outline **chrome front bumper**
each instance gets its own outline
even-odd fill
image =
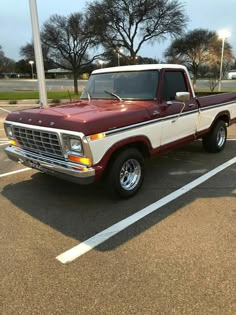
[[[90,167],[90,168],[63,160],[61,160],[54,158],[42,156],[22,149],[18,147],[12,146],[8,146],[5,150],[8,157],[12,160],[20,163],[26,166],[57,177],[70,181],[81,184],[89,184],[95,181],[95,170]]]

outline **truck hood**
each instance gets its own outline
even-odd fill
[[[150,113],[150,109],[157,105],[155,101],[128,101],[106,100],[94,100],[88,101],[82,100],[74,103],[66,103],[61,105],[53,106],[49,108],[35,108],[12,112],[8,115],[6,120],[25,124],[29,125],[47,127],[75,131],[84,133],[85,135],[89,135],[118,128],[148,120],[152,117]]]

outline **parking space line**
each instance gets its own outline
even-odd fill
[[[12,112],[10,111],[9,111],[1,107],[0,106],[0,110],[10,113]]]
[[[104,242],[138,221],[174,200],[190,191],[225,169],[236,163],[236,156],[234,158],[228,161],[212,170],[186,185],[177,190],[163,198],[139,211],[123,220],[115,224],[95,235],[84,242],[79,244],[56,257],[57,260],[64,264],[71,262]]]
[[[6,173],[2,174],[0,174],[0,178],[16,174],[18,173],[28,171],[33,169],[29,168],[25,168],[23,169],[22,169]]]
[[[4,146],[9,144],[9,142],[7,141],[1,141],[0,144],[0,146]]]

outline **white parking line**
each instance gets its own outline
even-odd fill
[[[181,196],[209,179],[223,170],[236,163],[236,156],[234,158],[221,165],[209,172],[186,185],[163,198],[128,217],[97,234],[87,240],[59,255],[55,258],[64,264],[71,262],[99,245],[133,224],[167,204]]]
[[[0,178],[16,174],[18,173],[28,171],[33,169],[29,168],[25,168],[23,169],[22,169],[6,173],[2,174],[0,174]]]
[[[0,110],[10,113],[12,112],[10,111],[9,111],[1,107],[0,106]]]
[[[2,141],[4,142],[0,142],[0,146],[4,146],[9,144],[9,142],[7,141]]]

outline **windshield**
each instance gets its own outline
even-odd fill
[[[81,99],[100,99],[135,100],[152,100],[156,99],[157,90],[159,77],[159,72],[156,70],[148,70],[146,71],[118,72],[94,74],[90,78],[85,89],[81,95]]]

